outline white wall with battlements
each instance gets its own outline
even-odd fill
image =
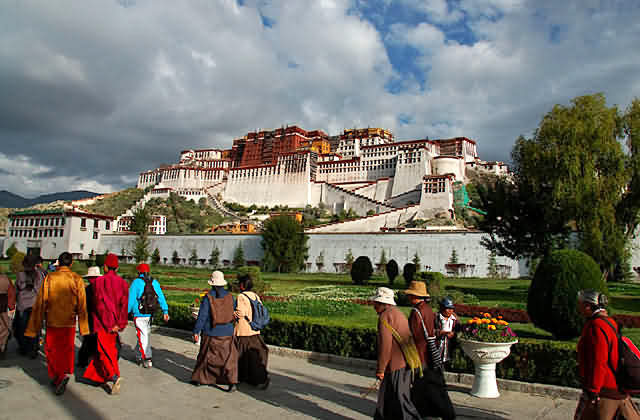
[[[487,275],[489,253],[480,243],[483,234],[474,232],[435,232],[431,233],[352,233],[348,234],[316,233],[309,234],[309,256],[307,260],[310,264],[307,271],[318,272],[318,267],[315,262],[322,251],[324,262],[323,271],[336,272],[336,265],[344,264],[346,255],[349,249],[354,257],[366,254],[375,266],[384,248],[387,260],[394,259],[400,267],[411,261],[416,253],[420,258],[423,271],[427,265],[434,271],[446,274],[445,264],[449,261],[452,251],[456,250],[459,262],[473,267],[473,274],[468,270],[468,275],[483,277]],[[199,258],[208,259],[214,246],[220,250],[220,261],[226,260],[231,261],[236,248],[241,243],[246,261],[260,261],[263,256],[260,235],[189,235],[183,236],[166,235],[162,236],[150,236],[151,249],[159,248],[162,262],[170,263],[174,250],[187,262],[194,248]],[[122,248],[131,249],[134,237],[125,235],[103,235],[98,252],[108,251],[119,253]],[[519,277],[528,275],[528,269],[524,262],[497,256],[497,263],[510,267],[509,277]]]
[[[379,232],[383,227],[394,228],[401,224],[419,216],[419,204],[405,208],[392,210],[379,214],[369,216],[355,220],[331,223],[326,225],[308,229],[312,233],[324,232],[330,232],[334,233],[345,232]]]
[[[406,154],[405,151],[400,151],[393,181],[393,186],[391,196],[396,196],[415,189],[422,184],[422,180],[425,175],[431,174],[431,155],[424,149],[418,149],[411,152],[413,155]]]

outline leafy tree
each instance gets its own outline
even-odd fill
[[[491,252],[489,256],[489,260],[487,269],[488,275],[490,278],[494,278],[498,277],[497,261],[495,252]]]
[[[448,264],[457,264],[459,263],[457,253],[458,252],[454,249],[453,249],[449,259]]]
[[[172,255],[172,263],[176,265],[179,264],[180,260],[179,254],[178,253],[175,249]]]
[[[354,262],[350,274],[352,278],[353,283],[357,285],[362,285],[367,283],[371,276],[373,272],[373,267],[370,260],[367,256],[359,256]]]
[[[133,248],[131,253],[137,263],[141,263],[147,261],[150,256],[149,247],[150,243],[147,235],[138,235],[134,241]]]
[[[321,251],[317,258],[316,259],[316,266],[317,266],[319,271],[322,271],[324,266],[324,251]]]
[[[7,249],[5,253],[10,260],[15,254],[18,250],[14,242]]]
[[[100,254],[96,255],[96,259],[95,262],[96,266],[101,267],[103,267],[105,263],[106,257],[108,253],[108,249],[104,254]]]
[[[214,246],[211,252],[210,256],[209,263],[212,267],[214,270],[218,268],[220,261],[219,262],[220,254],[220,250],[216,247]]]
[[[198,257],[196,249],[194,248],[191,253],[189,260],[190,264],[192,265],[196,265],[198,261]]]
[[[25,254],[19,251],[16,251],[12,256],[10,260],[10,264],[11,272],[15,274],[19,273],[19,272],[23,271],[23,261],[25,257]]]
[[[396,261],[392,259],[386,264],[385,268],[388,279],[390,286],[393,286],[395,278],[397,277],[399,273],[399,269],[398,265]]]
[[[384,271],[386,268],[387,260],[386,253],[384,249],[382,249],[380,258],[378,264],[380,268],[380,271]]]
[[[130,226],[130,230],[138,235],[148,235],[148,228],[151,223],[151,216],[146,206],[144,206],[137,209],[133,212],[133,219]]]
[[[512,151],[514,176],[512,184],[504,180],[484,191],[478,190],[483,209],[488,213],[478,227],[489,233],[483,244],[500,255],[530,258],[543,257],[553,250],[565,247],[573,230],[578,232],[578,247],[594,258],[608,278],[612,278],[618,266],[629,258],[629,242],[639,222],[640,198],[640,100],[634,99],[624,113],[615,106],[607,107],[604,94],[596,94],[575,98],[569,106],[556,105],[542,120],[532,138],[519,137]]]
[[[308,249],[307,244],[308,236],[304,234],[303,226],[292,217],[285,215],[281,215],[268,219],[264,224],[262,235],[262,246],[264,250],[264,258],[263,262],[266,269],[270,271],[286,272],[299,271],[303,266]]]
[[[416,251],[413,257],[412,262],[414,264],[416,273],[421,271],[421,261],[418,255],[417,251]]]
[[[354,256],[353,256],[351,248],[349,248],[345,256],[345,264],[347,269],[351,270],[351,268],[354,262]]]
[[[233,260],[232,261],[233,267],[237,269],[237,268],[245,265],[245,261],[243,248],[241,243],[239,243],[234,252]]]
[[[160,253],[158,247],[157,249],[156,247],[151,256],[151,259],[153,264],[157,264],[160,262],[161,258]]]

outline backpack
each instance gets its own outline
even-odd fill
[[[140,313],[146,315],[151,315],[155,313],[159,308],[159,303],[158,296],[153,285],[154,278],[149,277],[144,280],[145,284],[143,292],[138,302],[138,308]]]
[[[242,293],[249,301],[251,305],[252,315],[252,319],[249,321],[248,317],[245,317],[251,327],[253,331],[258,331],[262,329],[267,326],[270,320],[269,310],[265,307],[259,299],[254,300],[244,293]]]
[[[620,334],[607,318],[601,317],[611,328],[618,338],[618,368],[616,372],[613,368],[609,360],[609,366],[614,373],[618,386],[620,390],[631,394],[636,394],[640,393],[640,352],[630,339]]]
[[[234,322],[234,302],[231,294],[226,294],[223,298],[218,298],[209,293],[207,297],[209,301],[210,309],[210,313],[211,327],[214,328],[218,325],[227,324]]]

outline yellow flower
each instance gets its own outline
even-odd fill
[[[496,329],[495,325],[489,325],[488,324],[487,329],[492,330],[496,330]]]
[[[488,313],[484,313],[484,317],[486,318],[490,318],[492,316]]]

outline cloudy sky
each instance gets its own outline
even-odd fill
[[[626,107],[634,97],[640,97],[640,1],[542,0],[210,0],[177,2],[142,0],[83,1],[5,0],[0,18],[0,188],[31,198],[42,193],[82,189],[106,193],[135,185],[138,172],[176,161],[180,150],[187,148],[230,147],[232,139],[255,129],[273,129],[289,123],[337,134],[344,128],[373,126],[391,129],[399,140],[464,136],[477,140],[481,159],[508,160],[513,142],[520,133],[528,136],[555,103],[567,104],[575,96],[603,91],[609,103]]]

